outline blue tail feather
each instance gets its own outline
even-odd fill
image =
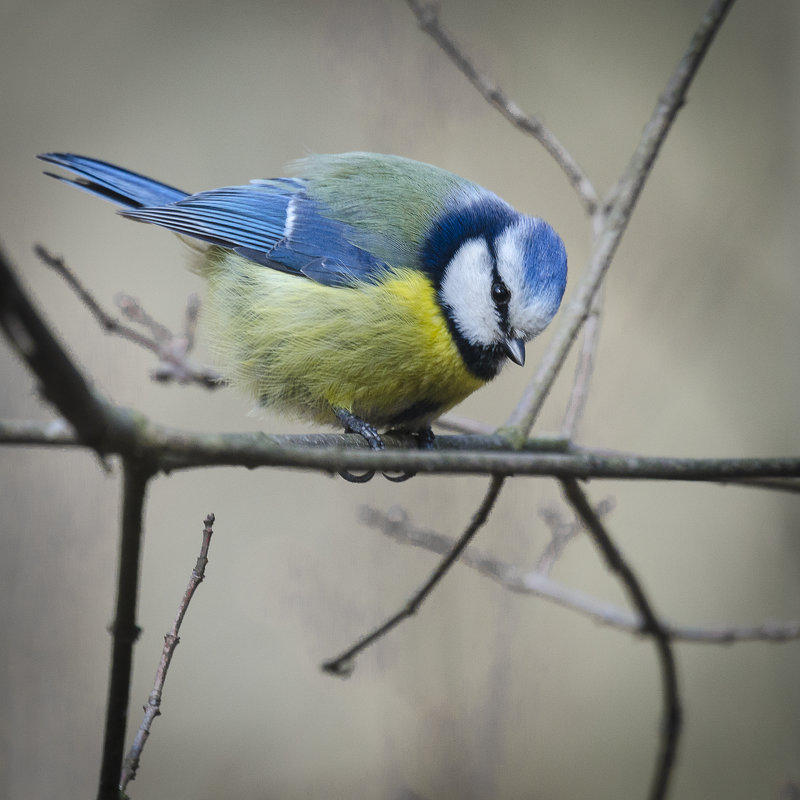
[[[103,161],[67,153],[48,153],[37,156],[42,160],[65,168],[80,177],[70,178],[47,172],[45,174],[130,209],[174,203],[186,197],[187,193],[178,189]]]

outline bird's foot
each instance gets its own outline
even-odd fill
[[[347,410],[339,407],[333,407],[333,412],[346,431],[360,435],[367,443],[371,449],[379,451],[385,449],[383,441],[376,428]],[[347,481],[353,483],[365,483],[371,480],[375,473],[373,469],[360,474],[354,473],[347,470],[340,470],[338,474]]]
[[[432,449],[435,436],[430,426],[417,430],[417,435],[418,449],[423,450],[428,450]],[[417,472],[403,472],[396,474],[391,474],[384,472],[383,474],[386,479],[392,482],[398,483],[403,482],[415,476]]]
[[[333,406],[333,412],[347,432],[358,434],[364,439],[372,450],[380,451],[386,449],[383,440],[375,427],[346,409]],[[418,446],[420,450],[428,450],[432,449],[435,437],[432,428],[428,426],[417,431]],[[360,474],[345,470],[340,470],[338,474],[347,481],[353,483],[365,483],[371,480],[375,473],[372,469]],[[415,476],[416,472],[402,472],[395,474],[382,473],[387,480],[397,483],[403,482]]]

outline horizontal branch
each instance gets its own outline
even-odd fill
[[[555,580],[539,569],[530,570],[497,559],[470,545],[462,554],[458,561],[515,593],[538,597],[588,617],[597,623],[635,634],[644,634],[645,624],[641,616],[615,604],[604,601]],[[749,626],[727,625],[700,626],[661,621],[671,639],[689,643],[724,645],[740,642],[782,642],[800,639],[800,621],[770,622]],[[379,530],[399,543],[419,547],[436,554],[448,553],[455,543],[455,538],[434,531],[417,528],[411,524],[406,513],[397,509],[383,510],[364,506],[361,511],[361,520],[368,526]]]
[[[212,466],[281,467],[335,471],[343,468],[385,471],[405,470],[435,474],[504,474],[587,479],[591,478],[721,482],[744,482],[748,485],[776,488],[772,479],[800,479],[800,458],[681,458],[650,456],[569,446],[560,439],[529,439],[521,450],[511,450],[507,441],[498,435],[437,436],[431,450],[416,450],[413,438],[389,433],[383,437],[388,447],[383,451],[371,451],[361,437],[351,434],[273,435],[259,432],[231,433],[199,433],[161,426],[133,410],[110,405],[111,436],[103,442],[103,452],[124,455],[134,447],[138,455],[164,471]],[[0,444],[86,447],[75,435],[66,435],[60,422],[0,422]],[[779,488],[797,488],[794,484],[780,483]]]
[[[69,447],[84,447],[85,445],[79,440],[70,424],[61,417],[46,421],[22,420],[0,420],[0,444],[11,445],[23,445]]]
[[[661,458],[569,447],[561,439],[525,440],[517,451],[505,436],[438,436],[432,451],[420,451],[411,437],[385,434],[386,451],[370,451],[361,437],[351,434],[278,437],[260,433],[202,434],[158,425],[139,412],[116,405],[104,397],[81,373],[31,303],[4,255],[0,250],[0,326],[14,349],[39,381],[43,393],[76,432],[74,444],[89,447],[102,454],[115,454],[147,465],[150,472],[210,466],[287,467],[337,472],[343,469],[460,474],[534,475],[582,479],[592,478],[711,481],[800,478],[800,458],[760,458],[702,459]],[[5,432],[0,426],[0,442],[65,446],[68,438],[62,429],[52,429],[53,423],[43,423],[40,441],[36,442],[34,423],[9,424]]]

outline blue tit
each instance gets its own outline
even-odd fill
[[[52,176],[116,203],[127,219],[156,224],[193,240],[199,254],[195,267],[208,283],[206,314],[217,357],[232,382],[244,388],[262,405],[314,422],[340,425],[363,436],[375,450],[383,447],[378,428],[392,428],[430,434],[429,423],[495,377],[508,360],[523,366],[526,343],[548,326],[562,301],[568,265],[563,241],[544,220],[519,213],[496,195],[445,170],[402,157],[356,152],[337,155],[315,155],[294,163],[295,177],[267,179],[191,194],[101,161],[71,154],[51,153],[39,157],[69,170],[75,177]]]

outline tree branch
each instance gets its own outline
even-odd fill
[[[663,143],[680,109],[686,103],[686,94],[693,78],[734,0],[713,0],[697,29],[685,53],[669,79],[643,132],[638,145],[622,177],[604,205],[605,211],[600,231],[585,272],[570,302],[562,312],[554,335],[532,379],[506,424],[505,431],[516,443],[523,441],[529,433],[580,329],[586,320],[593,300],[606,274],[642,189]]]
[[[633,570],[626,563],[576,479],[590,477],[747,482],[752,485],[796,491],[798,486],[783,479],[800,477],[800,459],[665,459],[561,447],[562,452],[540,452],[527,437],[579,331],[597,308],[599,289],[658,152],[682,104],[691,81],[733,0],[714,0],[664,91],[627,169],[599,212],[596,190],[569,152],[537,118],[527,115],[487,76],[479,71],[439,22],[436,5],[418,0],[406,0],[421,24],[486,99],[521,131],[536,138],[559,163],[595,223],[601,222],[590,262],[541,365],[509,421],[504,436],[441,437],[433,453],[396,449],[378,453],[368,451],[360,439],[352,436],[271,437],[257,434],[199,435],[158,426],[139,413],[112,405],[84,378],[28,300],[0,252],[0,325],[9,341],[39,379],[42,392],[76,431],[73,437],[57,421],[39,427],[29,423],[0,425],[0,442],[57,446],[79,445],[122,456],[124,477],[119,569],[103,759],[98,798],[116,798],[126,723],[133,643],[138,634],[136,615],[143,505],[148,483],[156,471],[214,465],[279,466],[336,471],[341,469],[493,474],[483,501],[459,540],[441,551],[448,554],[413,598],[393,617],[325,667],[342,675],[358,653],[414,613],[460,556],[491,575],[488,560],[479,562],[467,546],[488,517],[508,475],[551,475],[562,479],[565,494],[613,571],[618,574],[639,613],[609,622],[653,637],[658,651],[663,685],[665,725],[651,791],[653,799],[666,796],[682,725],[676,668],[670,640],[680,633],[657,617]],[[103,327],[158,353],[162,363],[179,364],[192,345],[194,317],[190,307],[183,342],[167,348],[164,340],[179,340],[153,324],[138,304],[128,306],[153,333],[152,339],[111,318],[58,259],[54,261]],[[597,331],[586,325],[584,358],[580,361],[571,403],[562,427],[565,437],[572,440],[585,403]],[[538,585],[529,574],[515,578],[506,571],[501,582],[514,590],[543,592],[542,585],[549,585],[550,596],[556,600],[556,583]],[[601,618],[596,601],[567,596],[562,589],[560,602]],[[184,604],[164,653],[168,665],[176,640]],[[157,680],[151,700],[156,715],[161,688]],[[399,448],[408,442],[402,437],[387,436],[387,442]],[[180,375],[165,367],[162,378]],[[40,247],[39,257],[54,259]],[[509,453],[509,441],[519,450]]]
[[[535,117],[524,113],[519,106],[506,95],[504,91],[485,74],[480,72],[449,32],[441,25],[438,15],[438,3],[420,0],[406,0],[424,32],[430,35],[456,66],[470,81],[485,99],[519,130],[539,141],[566,174],[588,214],[594,214],[598,201],[597,193],[583,170],[557,137]]]
[[[561,439],[528,439],[521,450],[509,450],[507,442],[498,435],[437,436],[431,451],[416,451],[413,438],[391,433],[383,437],[389,449],[379,452],[369,450],[362,438],[351,434],[278,435],[262,433],[200,433],[161,426],[133,409],[114,407],[112,429],[105,443],[105,452],[125,455],[134,452],[147,457],[157,470],[167,471],[211,466],[288,467],[336,472],[339,468],[403,470],[412,469],[433,474],[484,474],[492,471],[516,475],[615,479],[714,482],[796,493],[800,491],[800,458],[682,458],[644,455],[571,446],[563,452],[554,451],[559,443],[563,451],[565,444]],[[87,447],[75,434],[67,431],[63,420],[14,422],[0,420],[0,444],[34,446]]]
[[[217,371],[197,364],[188,357],[194,343],[194,334],[200,303],[198,295],[191,295],[187,304],[184,333],[177,337],[164,325],[155,321],[134,298],[124,294],[118,295],[118,303],[125,316],[149,330],[151,335],[144,335],[134,328],[124,324],[103,309],[99,303],[61,257],[54,256],[41,245],[36,245],[33,250],[43,262],[61,276],[84,304],[104,331],[134,343],[156,354],[160,362],[152,374],[153,379],[165,382],[174,381],[181,383],[197,383],[206,388],[216,388],[224,384],[224,379]]]
[[[0,445],[18,445],[64,447],[86,447],[75,434],[73,429],[64,418],[56,418],[47,421],[29,420],[0,420]]]
[[[578,519],[564,521],[558,509],[552,508],[543,508],[539,510],[539,514],[549,529],[551,538],[538,560],[536,566],[536,572],[548,576],[570,542],[574,540],[581,531],[582,527]],[[611,512],[615,506],[614,498],[606,498],[595,505],[595,512],[602,518]]]
[[[650,797],[654,800],[661,800],[666,796],[675,761],[682,724],[682,715],[675,661],[669,634],[655,613],[637,577],[616,546],[575,479],[561,481],[567,499],[583,522],[589,534],[601,552],[609,568],[618,575],[631,600],[643,619],[643,632],[652,636],[656,644],[661,671],[664,702],[663,727],[661,731],[660,750],[651,785]]]
[[[602,285],[595,295],[590,306],[589,313],[583,328],[583,340],[576,367],[572,390],[559,433],[568,441],[574,440],[588,400],[589,390],[594,369],[595,356],[599,340],[603,289]]]
[[[14,274],[4,251],[0,248],[0,325],[10,345],[25,362],[38,380],[41,393],[51,403],[57,407],[60,413],[75,430],[81,442],[101,453],[110,423],[107,414],[108,404],[75,366],[31,302]]]
[[[600,624],[634,634],[646,634],[646,624],[641,615],[598,599],[553,579],[548,574],[550,563],[539,564],[531,571],[496,559],[472,545],[463,551],[459,561],[512,592],[537,597],[581,614]],[[786,642],[800,639],[800,621],[771,622],[752,626],[730,625],[696,626],[661,621],[671,640],[690,643],[724,645],[742,642]],[[361,522],[402,544],[419,547],[436,554],[449,552],[456,540],[438,532],[416,528],[411,524],[405,511],[396,507],[386,512],[366,506],[361,509]],[[595,511],[602,514],[601,502]]]
[[[400,610],[341,654],[322,665],[324,671],[343,677],[349,676],[353,670],[355,657],[388,633],[403,621],[415,614],[429,595],[461,555],[478,531],[485,523],[498,498],[505,480],[503,476],[493,475],[489,486],[480,505],[466,529],[441,561],[425,583]]]
[[[123,461],[123,493],[115,617],[111,629],[113,640],[101,768],[97,800],[119,800],[119,785],[125,741],[132,666],[133,646],[140,633],[136,620],[142,534],[143,510],[147,485],[153,473],[138,463]]]
[[[187,587],[180,603],[176,617],[171,628],[165,636],[165,641],[157,670],[153,689],[144,708],[145,714],[129,753],[125,758],[119,784],[120,790],[124,792],[129,782],[135,779],[143,749],[148,738],[153,721],[160,713],[161,700],[166,677],[175,649],[180,641],[179,633],[182,622],[195,591],[205,576],[205,568],[208,562],[208,554],[215,518],[214,514],[209,514],[204,521],[203,537],[201,549]]]

